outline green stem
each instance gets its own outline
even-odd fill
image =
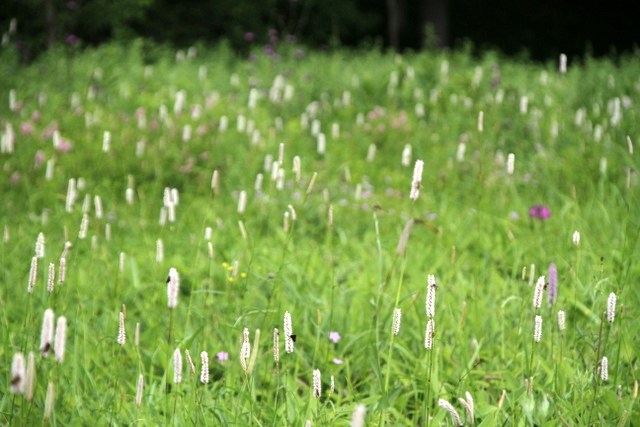
[[[389,395],[389,391],[390,373],[392,357],[394,342],[395,335],[391,331],[391,329],[389,329],[391,336],[387,359],[387,367],[385,377],[384,392],[388,401]],[[395,300],[394,307],[398,307],[400,298],[403,281],[404,273],[406,266],[406,252],[403,258],[399,280]]]

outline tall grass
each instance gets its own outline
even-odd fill
[[[277,58],[256,51],[252,61],[235,56],[223,48],[199,51],[196,57],[176,62],[174,52],[137,43],[126,48],[114,44],[87,50],[59,50],[27,66],[17,64],[9,50],[1,51],[0,118],[3,138],[0,221],[5,231],[0,250],[0,354],[7,374],[0,376],[0,420],[7,425],[291,425],[349,425],[366,410],[366,425],[452,425],[454,419],[437,402],[450,401],[466,425],[638,425],[636,366],[639,351],[636,283],[640,280],[637,157],[640,59],[629,56],[618,60],[570,58],[567,74],[559,74],[556,64],[522,63],[490,54],[477,59],[464,52],[393,55],[377,51],[295,52],[295,46],[279,46]],[[50,308],[68,321],[64,362],[39,356],[38,339],[44,311]],[[36,352],[34,398],[10,394],[13,377],[8,368],[17,353]],[[208,384],[192,374],[185,358],[181,381],[174,383],[175,350],[184,357],[206,351],[210,358]],[[556,264],[558,299],[551,303],[544,288],[540,308],[532,307],[535,282]],[[427,275],[437,279],[433,347],[425,350]],[[271,330],[283,331],[284,312],[291,313],[294,352],[281,351],[275,364]],[[406,144],[411,146],[411,164],[425,161],[418,199],[411,201],[412,169],[401,162]],[[58,265],[66,243],[66,279],[47,293],[47,266]],[[33,293],[26,292],[38,233],[45,235],[45,254],[39,261]],[[174,267],[180,277],[176,306],[167,309],[167,272]],[[240,361],[244,328],[251,334],[251,355]],[[613,323],[606,316],[609,294],[618,296]],[[392,334],[393,310],[403,311],[399,335]],[[539,219],[533,205],[545,205],[552,215]],[[534,337],[535,316],[542,317],[539,343]],[[603,356],[608,359],[608,378],[604,382],[600,370]],[[507,174],[507,155],[515,154],[514,174]],[[127,339],[118,344],[121,311]],[[47,388],[51,382],[51,414],[46,416]],[[326,150],[318,154],[318,134],[326,137]],[[558,329],[558,311],[565,312],[566,329]],[[300,181],[292,169],[295,156],[300,157]],[[76,183],[75,204],[68,192],[69,179]],[[246,207],[238,210],[238,197],[245,191]],[[99,196],[105,213],[99,216],[94,197]],[[15,91],[16,104],[10,110],[9,91]],[[85,214],[86,238],[78,236]],[[133,342],[139,323],[139,346]],[[264,175],[257,190],[256,174]],[[329,394],[332,375],[336,390]]]

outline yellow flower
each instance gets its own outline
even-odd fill
[[[234,277],[230,277],[227,279],[231,282],[232,282],[236,279]]]
[[[229,264],[227,262],[223,262],[221,265],[224,267],[227,267]]]
[[[247,277],[247,274],[243,272],[243,273],[240,274],[240,276],[244,278],[245,277]]]

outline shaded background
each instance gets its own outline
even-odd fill
[[[606,2],[598,1],[540,0],[535,2],[506,0],[159,0],[3,0],[0,5],[0,29],[5,47],[18,49],[23,60],[28,61],[46,49],[61,44],[95,45],[113,40],[126,41],[140,37],[182,49],[198,42],[209,45],[225,41],[239,53],[247,53],[251,46],[275,45],[286,40],[314,48],[329,49],[336,46],[359,47],[385,47],[401,51],[431,47],[458,47],[471,45],[475,54],[492,48],[508,55],[524,55],[536,60],[555,59],[560,52],[571,56],[589,54],[597,56],[637,51],[637,44],[640,39],[640,2],[615,0]],[[9,27],[12,17],[18,22],[14,29]]]

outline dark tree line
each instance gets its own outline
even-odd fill
[[[479,49],[498,49],[507,54],[518,54],[526,50],[534,59],[545,59],[563,52],[571,55],[582,54],[587,50],[596,55],[633,50],[640,39],[637,21],[640,16],[640,2],[617,0],[608,1],[540,0],[536,2],[508,0],[189,0],[3,0],[0,4],[0,33],[5,32],[3,40],[19,49],[25,61],[42,50],[58,44],[73,44],[94,45],[115,39],[125,41],[139,37],[184,48],[196,42],[211,44],[224,40],[241,53],[251,46],[295,41],[311,47],[328,48],[336,45],[361,47],[380,46],[397,50],[420,49],[426,46],[457,47],[469,40]],[[16,33],[8,34],[11,18],[18,22]]]

